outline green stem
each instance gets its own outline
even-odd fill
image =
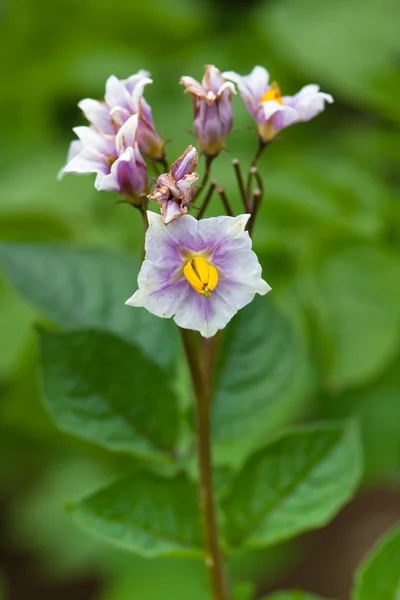
[[[148,202],[146,197],[143,197],[143,201],[142,201],[141,205],[137,206],[138,210],[139,209],[142,216],[143,228],[144,231],[143,242],[141,253],[141,257],[142,261],[144,260],[145,256],[145,237],[149,224],[147,213],[147,206]]]
[[[197,219],[200,220],[205,212],[208,206],[213,194],[217,184],[216,180],[215,180],[211,182],[207,193],[203,200],[202,204],[199,209],[198,213],[196,216]]]
[[[204,340],[202,346],[202,362],[200,362],[192,331],[180,329],[182,339],[187,359],[196,400],[197,436],[197,447],[199,478],[199,491],[200,509],[203,527],[204,537],[205,564],[208,571],[213,600],[230,600],[224,573],[223,560],[219,542],[216,508],[215,508],[212,472],[211,441],[211,387],[213,363],[210,359],[214,354],[211,347],[214,340]]]
[[[205,169],[202,180],[200,186],[195,193],[193,197],[194,201],[199,195],[205,187],[207,183],[211,173],[211,166],[212,162],[215,157],[211,156],[206,156],[205,159]]]

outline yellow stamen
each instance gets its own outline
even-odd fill
[[[271,86],[263,96],[260,101],[260,102],[264,102],[273,100],[277,102],[282,105],[283,104],[281,96],[281,92],[280,87],[277,82],[272,82]]]
[[[212,265],[203,257],[198,256],[189,260],[185,265],[183,271],[185,277],[195,291],[204,296],[211,296],[212,291],[215,289],[218,283],[218,270]]]

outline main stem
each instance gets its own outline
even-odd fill
[[[229,600],[229,596],[224,573],[223,560],[219,542],[217,519],[214,497],[212,470],[211,441],[211,389],[209,368],[210,364],[208,357],[204,355],[204,350],[211,350],[207,344],[203,344],[202,367],[193,338],[193,332],[188,330],[180,329],[196,399],[197,435],[197,452],[199,475],[199,484],[200,508],[204,534],[205,563],[208,571],[213,600]]]

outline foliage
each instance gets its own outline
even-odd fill
[[[397,526],[380,540],[377,546],[366,559],[359,569],[356,577],[356,581],[352,597],[356,600],[371,600],[379,597],[382,600],[397,600],[400,596],[400,528]]]

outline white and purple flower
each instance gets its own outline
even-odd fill
[[[279,131],[294,123],[308,121],[324,110],[325,102],[332,103],[333,99],[331,95],[321,92],[318,85],[313,84],[305,86],[295,96],[282,96],[279,85],[275,82],[269,83],[269,75],[267,69],[257,65],[248,76],[242,76],[232,71],[224,72],[223,76],[236,84],[249,112],[255,120],[258,126],[258,132],[261,142],[265,144],[274,139]]]
[[[250,215],[242,215],[235,217],[224,216],[205,219],[199,221],[190,215],[183,215],[166,227],[161,216],[148,211],[149,228],[146,234],[146,255],[138,277],[139,290],[125,303],[132,306],[144,307],[150,312],[162,318],[173,318],[180,327],[199,331],[203,337],[212,337],[229,322],[238,311],[253,300],[256,293],[264,295],[272,288],[261,278],[261,268],[256,255],[251,248],[252,244],[248,232],[244,230]]]
[[[67,162],[60,174],[69,173],[83,174],[96,173],[95,186],[97,190],[112,191],[118,192],[134,203],[140,203],[142,197],[148,192],[148,175],[146,163],[141,155],[136,138],[138,123],[138,115],[132,115],[123,125],[115,135],[101,133],[92,127],[75,127],[74,131],[79,139],[72,142],[69,151]]]
[[[233,115],[231,101],[232,94],[236,92],[233,84],[225,79],[220,71],[214,65],[207,65],[204,77],[201,84],[191,77],[183,76],[179,82],[186,87],[186,91],[191,93],[194,110],[194,125],[195,135],[201,148],[206,156],[212,157],[217,155],[224,146],[225,140],[232,129]]]
[[[155,129],[151,108],[143,97],[144,87],[152,82],[147,71],[142,70],[126,79],[119,79],[113,75],[107,79],[105,97],[105,101],[99,101],[87,98],[79,102],[79,106],[93,127],[101,133],[115,135],[119,129],[132,115],[137,114],[139,118],[136,136],[140,151],[154,160],[161,160],[164,156],[164,142]]]
[[[157,180],[154,192],[147,197],[155,201],[159,204],[164,224],[168,224],[177,218],[187,213],[189,204],[193,198],[194,192],[194,186],[199,176],[195,171],[198,160],[198,154],[196,148],[189,146],[184,152],[173,164],[169,173],[165,173],[160,175]]]

